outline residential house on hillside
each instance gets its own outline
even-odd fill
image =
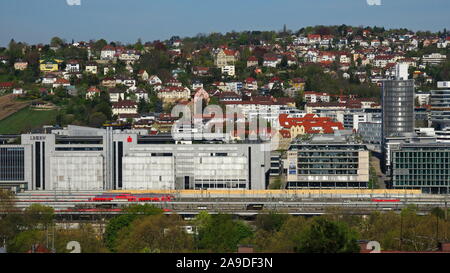
[[[148,81],[150,85],[153,85],[162,84],[162,82],[158,76],[154,75],[153,75],[149,77]]]
[[[66,64],[65,72],[77,72],[81,71],[81,66],[79,62],[80,61],[74,60],[69,60]]]
[[[209,68],[207,67],[194,66],[193,68],[192,66],[192,71],[193,75],[198,76],[205,76],[209,75]]]
[[[147,81],[149,79],[149,75],[146,70],[140,70],[138,73],[139,78],[144,81]]]
[[[139,60],[140,56],[140,55],[139,51],[130,49],[122,52],[120,54],[118,58],[122,61],[129,64],[133,64],[135,61]]]
[[[294,78],[289,80],[289,83],[295,90],[302,91],[304,90],[305,86],[306,83],[304,79],[300,78]]]
[[[218,96],[220,102],[237,102],[242,101],[242,96],[239,95],[234,92],[220,92]]]
[[[311,91],[307,91],[305,92],[304,93],[304,101],[308,103],[325,102],[330,102],[330,96],[328,93],[324,92],[317,92]]]
[[[116,88],[112,88],[108,90],[109,95],[111,103],[112,102],[118,102],[122,100],[125,100],[125,94],[126,92],[122,90]]]
[[[148,92],[145,90],[141,88],[138,88],[132,93],[136,95],[136,100],[138,103],[141,99],[148,102],[149,100]]]
[[[42,83],[44,85],[53,85],[53,83],[57,80],[57,76],[55,74],[49,73],[47,74],[45,74],[42,78],[41,84]]]
[[[244,88],[250,90],[256,90],[258,89],[258,85],[257,80],[251,77],[250,77],[246,79],[245,82]]]
[[[247,67],[251,67],[258,66],[258,59],[254,56],[250,56],[247,60]]]
[[[101,58],[103,60],[112,60],[114,59],[116,54],[116,50],[114,46],[108,45],[106,45],[101,51],[100,59]]]
[[[161,89],[161,90],[157,91],[157,95],[159,99],[160,99],[165,103],[173,103],[180,100],[189,100],[191,94],[190,90],[186,87],[178,86],[166,86]]]
[[[233,65],[225,65],[227,66],[222,66],[221,69],[221,73],[229,76],[235,76],[235,66]]]
[[[26,61],[21,60],[17,60],[14,64],[14,68],[15,70],[19,70],[23,71],[23,70],[27,69],[28,65],[28,62]]]
[[[87,73],[96,74],[98,73],[98,67],[96,63],[94,62],[88,62],[86,65],[85,70]]]
[[[101,85],[108,88],[112,88],[116,86],[116,79],[111,77],[107,77],[103,79]]]
[[[271,67],[276,68],[279,63],[281,63],[281,59],[279,59],[277,55],[273,53],[265,53],[263,57],[263,66],[266,67]]]
[[[57,78],[53,84],[53,88],[64,87],[68,87],[70,86],[70,82],[67,80],[63,78]]]
[[[95,96],[99,96],[101,92],[102,91],[94,86],[93,86],[88,89],[87,88],[86,95],[86,99],[91,99],[95,97]]]
[[[215,57],[214,64],[219,68],[221,68],[228,65],[234,65],[235,63],[238,59],[240,55],[239,51],[232,50],[228,49],[220,49],[216,55],[213,57]]]
[[[113,115],[132,114],[137,114],[137,112],[138,106],[136,102],[128,100],[121,100],[123,101],[116,102],[112,104],[112,111]]]
[[[48,60],[41,59],[39,69],[40,67],[40,71],[45,72],[55,72],[59,70],[59,65],[62,61],[54,59],[46,59]]]
[[[0,82],[0,90],[11,90],[14,86],[14,82]]]

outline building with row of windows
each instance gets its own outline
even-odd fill
[[[0,187],[29,190],[105,190],[124,189],[128,190],[149,189],[205,189],[218,188],[241,189],[266,189],[269,180],[270,154],[262,142],[228,144],[220,142],[198,142],[194,144],[184,141],[178,143],[169,135],[148,136],[137,130],[127,131],[116,131],[75,126],[70,126],[65,129],[55,130],[50,134],[25,134],[17,136],[22,144],[9,145],[0,143]]]
[[[315,136],[308,140],[304,140],[292,143],[287,152],[287,188],[291,189],[306,188],[367,188],[369,180],[369,152],[365,145],[356,143],[351,141],[345,136],[331,135],[323,135],[321,136]]]
[[[413,143],[403,143],[392,148],[391,151],[391,179],[392,187],[398,189],[421,189],[426,193],[443,193],[448,194],[450,187],[450,146],[447,144],[433,142],[429,143],[411,142]]]

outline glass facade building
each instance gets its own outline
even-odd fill
[[[431,90],[430,102],[431,108],[430,107],[431,113],[431,121],[440,128],[444,128],[450,126],[450,89],[442,89],[438,90]]]
[[[414,80],[385,80],[382,84],[382,128],[383,138],[395,136],[400,136],[406,133],[410,133],[414,132]]]
[[[381,122],[362,122],[361,124],[360,122],[358,129],[358,133],[361,137],[362,138],[364,143],[375,144],[381,144],[382,138],[381,134],[382,130],[382,126]]]
[[[0,182],[24,181],[25,177],[25,164],[24,162],[25,152],[23,147],[2,147],[0,150]]]
[[[422,189],[423,192],[430,193],[448,193],[450,185],[450,146],[445,144],[401,144],[398,148],[391,151],[391,162],[392,168],[391,172],[392,178],[392,184],[394,188],[403,189]]]
[[[290,145],[287,161],[289,165],[288,169],[287,188],[293,189],[300,188],[367,188],[369,179],[369,153],[365,145],[349,143],[337,143],[330,142],[326,143],[302,143]]]

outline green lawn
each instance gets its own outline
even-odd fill
[[[56,116],[57,114],[57,110],[43,111],[39,111],[30,109],[30,107],[27,107],[0,121],[0,134],[15,134],[29,132],[30,130],[39,128],[44,125],[54,125]]]

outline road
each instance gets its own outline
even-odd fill
[[[380,160],[378,157],[372,156],[370,158],[370,165],[374,167],[375,169],[378,180],[378,182],[377,184],[379,189],[386,189],[386,183],[385,185],[386,177],[381,170],[381,167]]]

